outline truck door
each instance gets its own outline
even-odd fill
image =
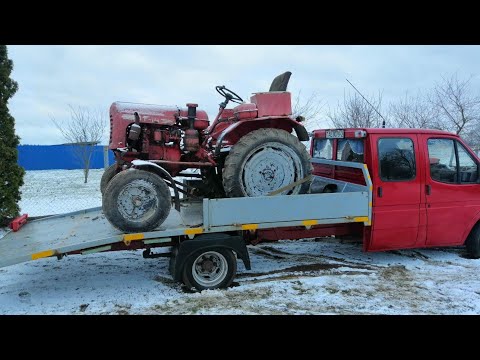
[[[419,149],[417,134],[371,134],[371,145],[372,149],[371,168],[374,186],[373,193],[373,208],[372,233],[368,249],[375,250],[395,249],[413,247],[423,239],[417,239],[419,224],[422,182],[423,176]],[[420,237],[425,236],[422,231]]]
[[[480,209],[480,200],[478,195],[480,191],[480,186],[477,182],[478,176],[478,160],[462,142],[456,137],[428,135],[422,135],[422,143],[425,148],[426,157],[426,181],[425,185],[427,217],[427,245],[433,246],[438,245],[461,245],[474,222]]]

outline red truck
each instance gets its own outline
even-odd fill
[[[364,251],[371,251],[441,246],[454,246],[466,244],[471,256],[480,257],[480,202],[479,159],[476,155],[459,136],[447,132],[434,130],[374,128],[370,129],[314,130],[311,145],[311,155],[313,159],[325,159],[366,163],[373,182],[372,225],[350,230],[355,234],[363,235]],[[346,168],[341,166],[318,164],[313,161],[315,175],[362,184],[366,184],[358,169]]]
[[[176,281],[183,281],[186,285],[200,290],[229,287],[235,277],[237,259],[242,260],[249,271],[251,267],[247,245],[266,241],[348,235],[362,239],[364,251],[466,245],[471,258],[480,258],[480,202],[479,159],[460,137],[443,131],[410,129],[330,129],[312,131],[310,151],[313,173],[300,181],[310,181],[308,194],[284,195],[271,193],[266,196],[211,199],[184,199],[178,211],[171,212],[163,224],[150,232],[125,233],[113,227],[98,208],[50,217],[29,222],[18,232],[10,232],[0,240],[0,267],[47,257],[118,250],[145,249],[144,257],[170,256],[170,273]],[[171,253],[154,254],[151,249],[164,246],[171,247]]]

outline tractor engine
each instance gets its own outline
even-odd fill
[[[176,162],[181,161],[182,156],[199,149],[200,140],[199,132],[209,126],[208,116],[205,111],[197,110],[194,118],[192,118],[191,110],[174,106],[166,106],[116,102],[110,106],[110,139],[109,148],[115,151],[117,157],[123,152],[126,161],[135,159],[150,160],[162,160]],[[177,165],[168,163],[161,165],[174,174],[181,170]]]

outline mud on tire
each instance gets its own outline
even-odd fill
[[[228,197],[263,196],[282,187],[289,185],[311,174],[312,170],[311,159],[305,147],[297,137],[283,130],[268,128],[263,128],[251,132],[243,137],[233,147],[226,159],[223,171],[223,186]],[[306,193],[309,188],[309,183],[305,182],[292,189],[283,192],[282,195],[299,194]]]

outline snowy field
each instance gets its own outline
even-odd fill
[[[24,184],[21,189],[22,194],[22,198],[20,202],[21,213],[27,213],[31,216],[51,215],[60,213],[71,212],[88,208],[101,206],[101,194],[99,188],[100,180],[104,170],[102,169],[94,169],[90,170],[87,184],[84,184],[83,170],[49,170],[27,171],[24,178]]]
[[[200,293],[190,293],[181,285],[173,282],[168,271],[168,259],[143,259],[140,251],[131,251],[69,256],[61,260],[50,258],[16,265],[0,269],[0,314],[480,314],[480,260],[467,259],[463,248],[394,251],[382,253],[362,253],[361,244],[328,239],[317,241],[310,239],[263,244],[249,247],[252,260],[252,271],[245,271],[242,262],[238,263],[238,276],[232,287],[226,290],[204,291]],[[27,172],[21,210],[40,213],[68,200],[74,206],[80,206],[80,198],[88,197],[89,206],[100,206],[98,185],[102,170],[94,170],[87,185],[73,171]]]

